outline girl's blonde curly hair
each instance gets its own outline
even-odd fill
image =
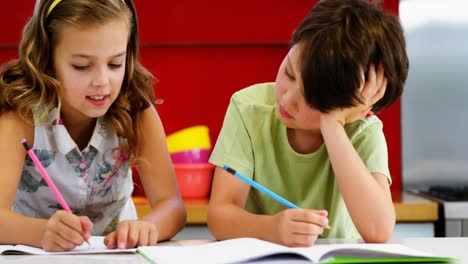
[[[40,120],[44,120],[46,115],[56,106],[60,107],[60,85],[53,75],[53,51],[57,43],[58,32],[63,25],[69,25],[81,27],[89,27],[102,24],[115,19],[125,19],[128,23],[130,33],[127,47],[126,68],[123,82],[120,93],[104,117],[111,122],[119,137],[123,138],[120,149],[127,152],[131,160],[135,161],[138,132],[138,119],[140,112],[155,103],[153,87],[153,76],[138,61],[138,31],[136,11],[134,5],[131,0],[63,0],[47,15],[48,11],[53,0],[42,0],[37,2],[32,16],[24,28],[19,48],[19,58],[6,63],[0,70],[0,114],[9,111],[15,111],[27,122],[31,121],[33,112],[43,109],[39,114]]]

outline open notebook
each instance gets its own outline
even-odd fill
[[[169,263],[202,263],[206,264],[223,263],[237,263],[241,262],[259,260],[267,257],[292,255],[307,259],[314,263],[405,263],[416,262],[420,263],[441,262],[453,262],[455,259],[439,256],[435,256],[428,253],[412,249],[399,244],[338,244],[316,245],[305,248],[291,248],[252,238],[240,238],[193,246],[166,246],[144,247],[138,248],[137,252],[142,255],[151,262],[160,264]]]
[[[84,243],[81,245],[70,251],[62,252],[48,252],[40,248],[22,245],[0,245],[0,254],[23,254],[46,255],[55,255],[78,254],[94,254],[101,253],[99,254],[108,253],[127,253],[136,252],[137,248],[127,249],[107,249],[104,243],[104,237],[100,236],[92,236],[89,240],[90,244]]]

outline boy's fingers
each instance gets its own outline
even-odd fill
[[[375,88],[377,81],[375,66],[372,62],[369,65],[367,76],[368,74],[367,79],[362,87],[359,88],[359,92],[361,96],[365,101],[369,101],[372,96],[375,92]]]
[[[372,62],[369,67],[368,74],[368,80],[370,83],[371,84],[370,87],[373,87],[375,84],[377,76],[375,66]]]
[[[376,78],[376,86],[379,90],[382,85],[384,81],[385,77],[386,79],[384,72],[384,68],[382,64],[379,64],[378,69],[377,67]]]
[[[382,82],[379,88],[375,93],[372,99],[371,100],[371,105],[373,105],[379,101],[385,94],[386,88],[388,81],[389,80],[385,77],[384,77]]]
[[[325,227],[327,227],[329,221],[327,217],[328,213],[327,211],[323,210],[302,210],[292,215],[291,220],[301,222],[311,223],[319,225]]]

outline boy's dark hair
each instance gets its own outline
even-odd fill
[[[372,110],[376,112],[390,105],[402,94],[404,83],[407,77],[409,64],[406,52],[406,46],[401,25],[398,18],[391,14],[383,11],[375,5],[364,0],[322,0],[315,5],[304,19],[292,37],[291,46],[300,43],[302,50],[300,66],[304,89],[305,99],[310,106],[324,112],[337,108],[354,106],[357,102],[362,102],[358,89],[362,83],[362,71],[363,69],[367,80],[367,70],[370,63],[374,63],[376,67],[382,63],[388,82],[384,97],[374,105]]]

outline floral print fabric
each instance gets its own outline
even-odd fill
[[[121,220],[136,219],[136,210],[131,198],[131,194],[133,190],[133,182],[127,154],[118,149],[120,140],[108,122],[103,118],[98,118],[91,139],[85,149],[80,150],[71,137],[63,124],[57,118],[57,108],[50,112],[47,122],[40,123],[35,116],[35,130],[33,150],[36,154],[74,214],[88,216],[94,224],[91,235],[105,235],[113,231]],[[61,207],[30,158],[26,154],[24,166],[14,203],[13,210],[27,216],[48,219]]]

